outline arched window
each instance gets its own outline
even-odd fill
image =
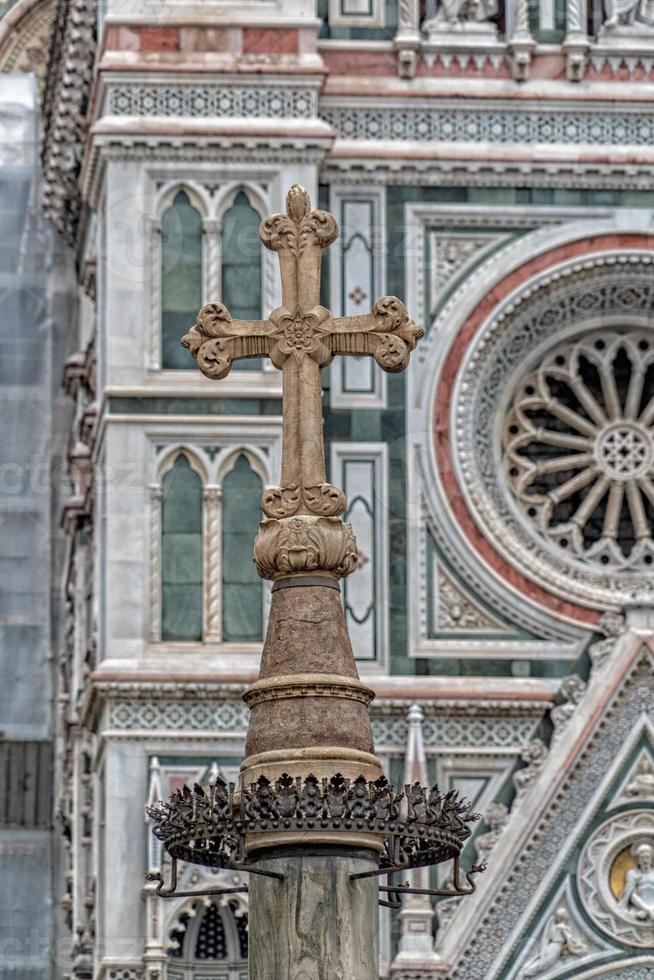
[[[186,192],[180,190],[161,218],[161,327],[162,333],[161,352],[161,366],[165,369],[195,369],[195,363],[188,353],[180,344],[180,339],[193,323],[202,304],[202,221],[199,212],[192,204]]]
[[[262,640],[263,626],[263,601],[262,582],[258,576],[252,559],[253,529],[257,527],[260,517],[260,505],[262,486],[260,478],[251,468],[245,455],[241,454],[232,469],[223,479],[223,558],[222,562],[223,576],[223,640],[234,642],[256,642]]]
[[[241,913],[231,904],[221,906],[212,902],[202,913],[192,917],[185,913],[180,916],[178,924],[170,937],[175,945],[169,951],[169,963],[167,974],[169,980],[195,980],[200,976],[205,980],[246,980],[248,948],[247,931],[247,915]]]
[[[162,597],[161,638],[170,641],[198,641],[202,639],[203,625],[203,557],[202,536],[203,520],[202,479],[192,468],[187,457],[181,453],[164,478],[162,485],[162,550],[161,573]]]
[[[240,319],[262,319],[262,270],[261,245],[258,233],[261,216],[251,205],[245,193],[241,190],[237,195],[232,206],[224,214],[222,224],[222,301],[231,312],[232,317]],[[261,365],[260,358],[235,361],[231,369],[259,369]]]

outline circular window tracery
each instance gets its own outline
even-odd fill
[[[584,562],[626,570],[641,570],[654,561],[654,340],[643,330],[621,331],[599,330],[556,346],[518,385],[504,424],[502,442],[506,477],[517,504],[535,528],[560,550]]]

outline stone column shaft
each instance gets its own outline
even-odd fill
[[[260,853],[255,868],[284,874],[284,881],[254,875],[250,875],[249,914],[249,980],[379,980],[378,944],[378,881],[374,877],[351,882],[349,874],[374,870],[377,865],[377,854],[361,849],[315,847],[286,849],[278,848]]]

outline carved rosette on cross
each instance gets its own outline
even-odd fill
[[[260,577],[274,580],[296,574],[321,574],[339,579],[351,573],[357,565],[357,549],[351,526],[340,519],[347,506],[344,492],[326,481],[322,423],[322,395],[320,369],[328,365],[336,355],[372,356],[385,371],[400,372],[408,365],[410,354],[424,331],[410,319],[403,304],[395,296],[378,299],[369,315],[335,318],[320,302],[320,267],[322,250],[337,238],[338,227],[331,213],[312,210],[307,192],[296,184],[287,194],[287,213],[273,215],[261,222],[260,237],[266,247],[278,253],[282,280],[282,304],[264,321],[235,321],[222,303],[209,303],[201,309],[195,325],[182,340],[206,376],[217,381],[227,376],[234,360],[266,356],[283,372],[283,449],[281,485],[265,490],[261,506],[265,516],[255,543],[255,560]]]

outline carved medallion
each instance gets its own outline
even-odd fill
[[[604,823],[595,831],[582,852],[578,869],[578,887],[586,911],[596,925],[609,936],[631,946],[650,948],[654,947],[654,812],[650,810],[638,810],[621,814]]]

